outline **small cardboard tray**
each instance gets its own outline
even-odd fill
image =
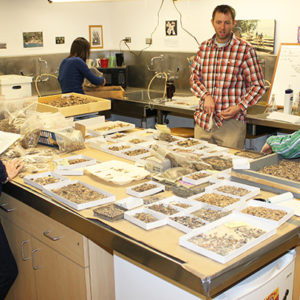
[[[66,94],[63,94],[47,96],[38,98],[37,111],[40,112],[60,112],[66,117],[74,116],[79,115],[102,111],[109,110],[111,109],[111,101],[106,99],[75,93],[70,93]],[[89,103],[85,104],[74,105],[65,107],[58,107],[47,104],[53,100],[63,99],[62,97],[74,96],[80,98],[89,99],[93,101]]]
[[[129,150],[133,148],[134,146],[131,144],[124,142],[119,142],[121,143],[109,144],[110,145],[106,144],[101,146],[100,149],[101,151],[114,155],[119,156],[119,154],[118,153],[124,150]]]
[[[181,211],[183,212],[179,212],[179,213],[169,217],[168,220],[168,225],[169,225],[177,229],[186,233],[188,233],[207,224],[208,223],[194,215],[189,214],[185,211]],[[185,225],[182,221],[174,219],[177,218],[184,218],[182,219],[187,220],[190,222],[195,222],[194,225],[195,226],[191,226]]]
[[[135,124],[130,123],[121,121],[109,121],[102,123],[94,125],[96,126],[91,126],[87,128],[87,131],[93,134],[98,136],[110,134],[114,133],[119,132],[130,130],[135,128]]]
[[[214,170],[221,171],[230,170],[232,167],[232,159],[235,157],[229,153],[218,153],[217,155],[215,154],[207,154],[203,157],[202,158],[203,161],[211,165],[211,166]],[[209,163],[209,159],[210,161],[211,159],[215,159],[215,163]],[[216,162],[218,160],[222,163],[216,163]],[[224,165],[223,163],[224,161]],[[228,167],[227,165],[228,163]]]
[[[235,197],[239,197],[242,201],[250,199],[254,197],[260,193],[260,188],[251,186],[249,185],[239,183],[228,180],[221,180],[223,181],[219,181],[214,184],[207,187],[204,189],[208,192],[217,192],[226,195]],[[240,188],[249,191],[247,194],[243,195],[239,195],[228,193],[222,192],[217,189],[223,186],[229,186],[235,188]]]
[[[210,180],[211,183],[214,183],[225,180],[230,180],[231,176],[230,174],[230,170],[226,171],[219,171],[215,172],[213,177]]]
[[[45,185],[43,185],[35,181],[39,178],[52,177],[57,179],[57,182],[68,180],[68,178],[61,176],[61,175],[54,172],[48,171],[49,172],[45,172],[32,175],[28,175],[24,177],[24,183],[25,183],[34,187],[40,190],[43,190]],[[48,185],[47,183],[46,185]]]
[[[213,208],[220,209],[227,211],[230,211],[234,209],[238,209],[240,207],[244,204],[245,200],[241,200],[241,198],[233,195],[224,194],[214,190],[212,191],[205,191],[205,192],[194,195],[188,198],[189,199],[197,201],[197,202],[205,204],[205,205]],[[234,199],[236,199],[236,201],[226,206],[219,206],[207,203],[208,202],[202,202],[199,200],[195,200],[206,194],[212,194],[212,193],[230,197]]]
[[[85,171],[107,182],[111,182],[118,185],[122,185],[127,184],[135,180],[139,180],[143,179],[151,174],[143,168],[140,168],[132,164],[120,161],[114,160],[109,161],[98,164],[91,166],[85,168]]]
[[[157,213],[144,207],[143,207],[132,210],[124,212],[124,219],[146,230],[150,230],[159,227],[166,225],[169,219],[165,216]],[[152,216],[158,220],[151,222],[148,223],[141,220],[135,217],[136,213],[141,213],[148,214]]]
[[[272,225],[273,225],[277,228],[278,227],[284,223],[294,215],[294,210],[290,208],[284,207],[279,205],[275,205],[271,203],[261,202],[262,201],[249,200],[239,209],[239,213],[244,214],[248,216],[250,216],[259,221],[263,221],[267,222]],[[263,208],[282,211],[286,213],[282,218],[277,221],[269,218],[265,218],[252,215],[251,215],[241,211],[244,209],[250,207],[261,207]]]
[[[154,212],[163,216],[169,217],[177,214],[180,212],[184,211],[186,210],[181,207],[170,204],[170,201],[172,200],[166,200],[170,198],[168,198],[148,205],[144,207],[146,207],[149,210]],[[171,213],[165,213],[161,211],[156,210],[153,206],[163,206],[167,208],[168,208],[174,212]]]
[[[202,183],[210,181],[215,175],[215,173],[208,170],[202,170],[204,171],[200,171],[185,175],[182,178],[183,181],[194,185],[198,185]],[[207,176],[205,177],[195,179],[191,177],[194,176],[200,175],[202,174]]]
[[[51,184],[44,187],[44,193],[65,204],[77,210],[81,210],[104,204],[115,201],[115,196],[105,191],[80,181],[75,181],[67,180],[69,181],[64,181],[57,183]],[[83,203],[77,203],[73,202],[70,200],[62,197],[53,192],[53,190],[67,186],[71,184],[75,184],[76,183],[80,183],[89,189],[97,192],[101,194],[105,195],[105,198],[98,199],[96,200]]]
[[[135,197],[129,197],[125,198],[115,202],[116,205],[121,207],[127,210],[133,209],[143,205],[143,199]]]
[[[164,185],[157,182],[151,181],[147,181],[147,182],[130,187],[127,188],[126,191],[127,194],[140,198],[141,198],[158,193],[165,190],[165,186]],[[148,189],[144,191],[139,192],[134,189],[139,188],[140,188],[143,186],[147,187],[145,186],[154,185],[154,187],[150,189]]]
[[[152,154],[149,148],[144,147],[140,146],[133,146],[132,148],[123,150],[115,153],[116,156],[123,158],[133,161],[136,161],[140,159],[143,159],[152,155]],[[140,151],[145,153],[142,153],[138,154],[139,152]],[[132,155],[129,154],[132,153]],[[136,155],[134,154],[137,153]]]
[[[77,169],[92,165],[96,164],[97,162],[97,160],[93,158],[87,157],[89,156],[79,155],[73,155],[75,156],[71,156],[59,159],[53,161],[56,165],[57,166],[56,169],[61,170],[66,170]],[[81,160],[79,159],[84,159],[85,161],[72,164],[68,163],[73,160],[78,160],[76,159]]]
[[[190,199],[182,198],[178,196],[171,196],[161,200],[160,201],[159,203],[162,203],[167,204],[175,208],[177,208],[181,210],[188,210],[193,209],[200,206],[201,205],[199,201],[197,201]]]
[[[201,146],[206,146],[208,143],[206,141],[198,140],[200,139],[190,138],[187,138],[177,141],[170,143],[176,147],[186,148],[190,148],[195,149],[200,147],[201,149]]]
[[[244,215],[232,213],[230,215],[201,227],[179,238],[179,244],[182,246],[216,261],[224,264],[247,251],[262,242],[276,233],[276,227],[265,222],[260,222],[250,217]],[[201,234],[208,234],[212,231],[223,226],[236,227],[246,225],[260,229],[266,232],[257,238],[251,240],[242,246],[238,248],[233,250],[226,255],[222,255],[215,252],[199,246],[189,240]]]
[[[126,132],[117,132],[115,133],[109,134],[104,136],[105,140],[112,143],[116,143],[123,142],[123,139],[127,137],[130,133]]]
[[[261,186],[264,190],[269,191],[275,193],[281,193],[287,191],[293,192],[295,198],[300,198],[300,182],[295,181],[284,178],[257,172],[264,167],[277,164],[283,159],[278,153],[274,153],[250,162],[250,169],[240,169],[232,170],[231,175],[233,179],[240,182],[252,184],[256,186]],[[300,161],[300,159],[295,159],[296,161]]]
[[[110,221],[115,221],[120,220],[124,218],[124,214],[125,210],[124,208],[121,208],[113,203],[111,203],[107,205],[103,205],[97,208],[93,209],[94,215],[95,216],[101,219],[107,220]]]

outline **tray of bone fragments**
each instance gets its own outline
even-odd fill
[[[143,159],[152,155],[150,149],[146,147],[139,146],[135,146],[129,149],[125,149],[120,151],[115,154],[116,155],[122,158],[124,158],[133,161],[137,161],[141,159]]]
[[[276,153],[256,159],[250,162],[250,169],[241,169],[232,171],[232,176],[235,180],[246,183],[251,182],[255,185],[259,185],[263,187],[264,190],[270,191],[276,193],[281,193],[285,191],[289,191],[293,193],[295,198],[300,198],[300,159],[285,159]]]
[[[165,216],[155,212],[155,211],[148,210],[146,207],[141,207],[139,208],[127,211],[124,214],[124,219],[146,230],[150,230],[159,227],[166,225],[169,219]]]
[[[132,196],[134,196],[140,198],[141,198],[158,193],[165,190],[165,186],[164,185],[157,182],[151,181],[147,181],[147,182],[130,187],[129,186],[126,190],[126,193]]]
[[[94,216],[99,218],[102,219],[110,221],[115,221],[120,220],[124,218],[124,215],[125,209],[118,206],[113,203],[109,203],[111,204],[103,205],[101,206],[94,209],[93,208]]]
[[[260,222],[248,216],[239,214],[232,213],[232,214],[194,230],[179,238],[179,243],[180,245],[197,253],[203,255],[220,263],[226,263],[262,242],[276,233],[276,227],[265,222]]]
[[[201,149],[202,145],[203,146],[207,147],[208,142],[201,140],[193,138],[184,138],[186,139],[181,139],[181,140],[170,143],[175,147],[188,148],[196,148]]]
[[[239,212],[242,214],[246,214],[252,216],[256,219],[261,221],[262,220],[275,225],[277,228],[289,219],[294,215],[294,210],[290,208],[277,205],[270,203],[263,202],[254,200],[250,200],[245,203],[245,205],[240,208]]]
[[[106,135],[114,133],[119,132],[130,130],[135,128],[135,124],[130,123],[121,121],[106,121],[108,122],[101,123],[94,126],[91,126],[87,128],[87,131],[92,134],[95,135]]]
[[[205,192],[194,195],[188,198],[189,199],[195,200],[215,208],[220,209],[227,211],[231,211],[231,210],[239,208],[246,201],[241,199],[239,196],[231,195],[230,196],[216,191],[205,191]]]
[[[256,196],[260,193],[260,188],[228,180],[222,180],[224,181],[219,181],[212,185],[207,186],[205,189],[208,192],[215,192],[221,193],[225,195],[231,196],[235,196],[239,197],[242,201],[250,199]]]
[[[73,155],[75,156],[70,156],[63,158],[58,159],[53,161],[56,166],[56,169],[60,170],[64,170],[77,169],[82,168],[87,166],[96,164],[97,163],[96,159],[87,156],[81,155]]]
[[[133,145],[124,142],[120,142],[120,143],[107,144],[103,144],[100,148],[101,151],[114,155],[118,156],[118,154],[117,153],[124,150],[128,150],[134,147],[133,146]]]
[[[115,196],[105,191],[83,182],[76,180],[78,181],[64,181],[57,183],[51,184],[44,187],[44,193],[65,204],[77,210],[85,209],[115,201]]]
[[[175,208],[179,208],[180,210],[195,209],[195,208],[200,206],[201,204],[197,201],[190,199],[188,199],[177,196],[173,195],[175,196],[170,196],[161,200],[160,201],[159,203],[167,204],[174,207]]]
[[[25,183],[34,187],[40,190],[44,190],[44,186],[62,181],[68,180],[68,178],[62,176],[54,172],[48,171],[49,172],[37,173],[39,174],[28,175],[24,177],[24,183]]]
[[[223,154],[213,155],[207,155],[204,157],[202,157],[202,160],[207,163],[210,164],[213,169],[218,171],[222,171],[227,170],[232,168],[233,164],[232,165],[232,160],[234,156],[228,153],[221,153]]]
[[[86,167],[85,170],[88,173],[99,178],[99,179],[119,185],[124,185],[136,180],[140,180],[145,178],[151,174],[143,168],[138,167],[132,164],[120,161],[112,160],[91,166]]]
[[[211,171],[207,170],[203,170],[201,171],[195,172],[190,174],[184,175],[182,178],[183,181],[191,184],[196,185],[212,180],[215,175],[215,173]]]

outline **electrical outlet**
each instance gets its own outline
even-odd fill
[[[145,42],[147,43],[145,44],[151,45],[152,43],[152,38],[146,38]]]
[[[131,43],[131,37],[125,37],[124,40],[124,42],[129,43]]]

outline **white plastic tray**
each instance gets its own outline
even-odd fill
[[[225,194],[213,190],[211,191],[206,191],[202,193],[197,194],[190,197],[187,199],[191,199],[197,201],[197,202],[205,204],[205,205],[219,209],[225,210],[227,211],[240,208],[243,204],[244,204],[245,200],[241,200],[241,198],[236,196]],[[220,206],[213,205],[208,203],[197,200],[196,199],[206,194],[210,194],[213,193],[223,195],[225,195],[235,199],[237,199],[237,201],[224,207]]]
[[[152,155],[150,149],[145,147],[140,146],[134,146],[136,147],[132,147],[132,148],[117,152],[115,155],[118,155],[116,156],[121,157],[132,161],[136,161],[140,159],[142,159],[148,157]],[[129,153],[127,152],[138,150],[140,149],[143,150],[147,150],[147,152],[137,155],[132,156],[127,154]]]
[[[200,147],[201,149],[201,146],[206,146],[208,142],[197,139],[191,138],[186,138],[179,141],[172,142],[171,144],[175,146],[175,147],[179,147],[187,149],[195,149]],[[195,144],[188,146],[184,146],[183,142],[184,143],[189,141],[191,141],[195,142]]]
[[[174,195],[163,199],[159,202],[157,203],[162,203],[170,205],[175,208],[181,210],[187,210],[194,209],[197,207],[201,206],[201,203],[198,201],[193,200],[180,197]],[[188,207],[183,207],[186,206]]]
[[[123,151],[124,150],[129,150],[133,148],[133,145],[125,142],[119,142],[121,143],[116,143],[107,145],[107,144],[100,147],[100,150],[107,153],[118,156],[120,156],[119,152]],[[120,148],[124,146],[129,148],[123,149],[122,149]],[[114,149],[116,150],[113,150]]]
[[[244,214],[248,216],[250,216],[259,221],[264,221],[277,227],[278,227],[284,223],[294,215],[294,210],[290,208],[285,207],[278,205],[276,205],[269,203],[258,201],[253,200],[249,200],[240,208],[239,213]],[[243,208],[244,209],[248,207],[262,207],[275,210],[280,210],[286,212],[286,215],[284,216],[279,220],[278,221],[266,218],[259,217],[250,215],[242,212]]]
[[[54,172],[48,171],[49,172],[45,172],[32,175],[28,175],[24,177],[24,183],[25,183],[34,187],[42,191],[45,185],[42,185],[36,182],[35,180],[39,178],[50,177],[54,177],[60,180],[58,182],[66,180],[68,180],[68,178],[61,176],[61,175]]]
[[[169,205],[170,199],[168,198],[160,201],[158,201],[154,203],[144,206],[151,211],[152,211],[160,215],[168,217],[173,216],[181,212],[186,210],[181,207],[177,206],[175,206],[170,204]],[[170,207],[176,211],[173,214],[169,215],[165,214],[162,212],[155,210],[151,208],[154,205],[162,205],[166,207]]]
[[[144,169],[128,163],[120,161],[112,160],[91,166],[85,168],[86,171],[99,178],[107,182],[111,182],[118,185],[122,185],[127,184],[135,180],[139,180],[143,179],[151,174]]]
[[[155,194],[165,190],[165,186],[157,182],[152,181],[149,181],[130,187],[127,188],[126,191],[127,194],[140,198],[141,198]],[[134,190],[137,187],[144,185],[145,184],[152,184],[156,186],[155,188],[150,189],[143,192],[138,192]]]
[[[71,156],[59,159],[52,161],[55,163],[56,167],[56,169],[61,170],[66,170],[84,168],[82,167],[93,165],[97,163],[97,160],[93,158],[87,157],[89,156],[79,155],[73,155],[75,156]],[[79,163],[73,164],[69,164],[69,160],[70,161],[74,159],[86,159],[87,161]]]
[[[125,219],[134,224],[146,230],[154,229],[155,228],[166,225],[169,219],[165,216],[157,213],[144,207],[128,211],[124,213],[124,219]],[[144,222],[134,217],[135,213],[145,213],[150,214],[156,218],[157,218],[157,221],[156,221],[149,223]]]
[[[130,130],[135,128],[135,124],[119,121],[110,121],[99,124],[95,125],[96,126],[91,126],[87,128],[87,131],[95,135],[105,135],[114,133],[119,132]],[[121,124],[122,126],[122,127],[120,126]]]
[[[223,181],[219,181],[212,185],[206,187],[205,190],[205,191],[210,192],[216,192],[231,196],[237,196],[229,193],[225,193],[217,190],[217,188],[221,187],[222,186],[229,186],[246,189],[250,192],[243,196],[239,196],[242,201],[250,199],[254,197],[260,193],[260,188],[251,186],[249,185],[239,183],[228,180],[221,180]]]
[[[237,214],[233,213],[229,215],[212,223],[210,223],[183,236],[179,238],[179,244],[184,247],[189,249],[195,252],[210,258],[216,261],[224,264],[238,256],[242,254],[246,251],[257,245],[276,233],[276,227],[265,222],[260,222],[249,217],[245,215]],[[255,227],[260,229],[266,231],[266,232],[257,238],[250,241],[243,246],[230,252],[228,255],[224,256],[212,251],[199,246],[189,240],[194,237],[200,234],[206,234],[218,227],[228,223],[237,225],[243,223],[244,223],[252,227]]]
[[[215,172],[212,172],[208,170],[202,170],[204,171],[193,172],[195,173],[188,174],[182,177],[182,179],[183,181],[191,184],[196,185],[207,182],[213,179],[215,175]],[[208,176],[202,178],[196,179],[191,178],[191,176],[196,175],[198,174],[203,174]]]
[[[136,208],[143,205],[143,199],[134,197],[129,197],[125,198],[115,202],[116,205],[126,209],[128,210]]]
[[[207,224],[207,222],[193,215],[189,214],[185,211],[181,211],[183,212],[179,212],[179,213],[169,217],[168,220],[168,225],[169,225],[177,229],[186,233],[192,232],[193,231]],[[196,220],[200,220],[198,221],[204,224],[202,225],[197,226],[199,227],[192,228],[174,220],[172,219],[176,217],[185,217],[194,219]]]
[[[78,181],[73,181],[69,180],[71,181],[65,181],[48,185],[44,187],[44,193],[65,204],[77,210],[81,210],[85,209],[104,204],[115,201],[115,196],[105,191],[93,186],[77,180]],[[73,202],[54,193],[52,190],[67,186],[71,184],[75,184],[76,183],[80,183],[88,188],[106,196],[107,197],[88,202],[78,204]]]

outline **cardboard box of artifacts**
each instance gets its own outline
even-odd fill
[[[281,193],[287,191],[292,192],[296,198],[300,198],[300,184],[299,177],[295,180],[290,179],[273,175],[266,174],[261,172],[260,170],[267,166],[278,165],[284,158],[275,152],[274,154],[268,155],[250,162],[250,169],[232,169],[231,173],[231,177],[236,181],[250,184],[254,186],[258,186],[265,190],[276,193]],[[286,173],[292,176],[295,172],[299,172],[300,159],[289,159],[288,162],[295,164],[294,168],[290,166],[286,166],[276,167],[276,174],[280,168],[281,169],[287,168]]]
[[[100,86],[96,87],[84,86],[84,90],[85,94],[96,97],[106,98],[119,99],[124,99],[125,93],[124,88],[123,90],[122,86]]]
[[[82,94],[74,93],[69,93],[65,94],[61,94],[41,97],[38,98],[37,112],[61,112],[65,117],[69,117],[74,116],[91,113],[108,110],[112,109],[110,100],[100,98]]]

